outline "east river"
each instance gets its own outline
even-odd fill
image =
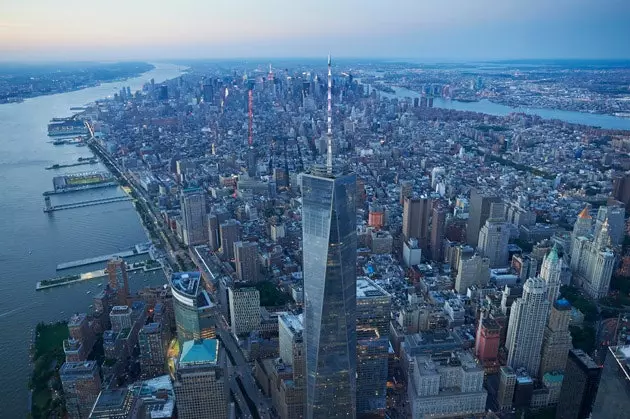
[[[102,280],[96,280],[35,292],[35,282],[56,276],[102,269],[104,264],[93,265],[56,272],[56,264],[63,262],[114,253],[139,243],[148,241],[139,218],[130,202],[122,202],[55,212],[49,215],[43,212],[44,203],[42,192],[52,189],[53,175],[106,169],[101,165],[87,165],[58,170],[44,170],[49,165],[75,163],[78,158],[93,156],[88,148],[71,145],[52,145],[47,134],[47,125],[51,118],[69,116],[75,113],[69,109],[115,94],[125,85],[135,91],[152,78],[159,82],[176,77],[182,73],[177,65],[156,64],[156,68],[135,78],[77,91],[28,99],[21,103],[0,105],[0,372],[0,403],[2,407],[0,417],[13,418],[25,417],[28,411],[28,381],[30,373],[29,350],[35,325],[41,321],[51,322],[67,319],[73,312],[87,312]],[[51,197],[53,204],[86,200],[121,195],[121,189],[105,188]],[[160,271],[130,275],[132,290],[151,284],[163,284],[165,275]]]

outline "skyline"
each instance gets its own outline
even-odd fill
[[[54,4],[41,0],[27,0],[19,3],[8,0],[0,0],[3,15],[0,19],[0,61],[149,60],[171,59],[301,57],[333,56],[360,58],[458,60],[547,59],[630,59],[630,46],[624,41],[630,38],[630,27],[623,21],[630,13],[630,3],[622,0],[604,0],[600,2],[589,0],[557,0],[551,4],[543,0],[503,2],[496,0],[481,0],[474,2],[455,0],[415,2],[408,0],[388,2],[349,0],[342,3],[324,0],[316,7],[304,2],[298,7],[288,0],[268,0],[261,6],[253,0],[243,0],[237,6],[222,2],[215,4],[192,0],[164,4],[157,8],[149,0],[138,0],[131,4],[118,0],[97,3],[88,8],[77,0],[62,0]]]

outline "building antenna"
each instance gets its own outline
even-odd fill
[[[329,53],[328,58],[328,83],[327,106],[327,170],[328,174],[332,174],[333,159],[332,152],[332,86],[331,58],[331,57]]]

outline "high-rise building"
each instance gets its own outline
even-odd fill
[[[610,238],[611,244],[615,246],[621,245],[626,231],[625,224],[625,208],[621,206],[609,205],[599,207],[595,223],[594,237],[597,237],[600,233],[605,222],[608,224],[608,231]]]
[[[219,228],[220,232],[221,246],[221,254],[224,259],[228,261],[234,259],[234,243],[241,240],[241,226],[238,220],[230,219],[220,224]]]
[[[499,218],[503,211],[502,210],[503,205],[498,203],[491,203],[491,213],[479,233],[478,248],[483,256],[489,258],[490,268],[506,267],[508,263],[508,245],[510,233],[509,225],[500,218]]]
[[[477,246],[479,241],[479,234],[481,229],[485,224],[490,214],[491,204],[501,202],[500,198],[472,188],[469,203],[469,216],[466,230],[467,238],[467,243],[472,246]]]
[[[413,182],[409,181],[403,181],[401,182],[400,183],[400,204],[403,205],[406,198],[411,197],[413,190]]]
[[[613,179],[613,185],[612,196],[617,200],[621,202],[625,205],[626,210],[630,210],[630,172],[619,174],[615,175]]]
[[[107,266],[108,284],[111,290],[115,290],[116,294],[116,304],[121,305],[126,305],[129,297],[129,287],[127,270],[125,261],[122,258],[116,257],[108,260]]]
[[[443,205],[435,206],[432,211],[431,231],[430,252],[431,260],[440,262],[443,261],[443,256],[446,222],[447,209]]]
[[[100,392],[101,388],[101,382],[99,368],[96,361],[82,361],[80,362],[65,362],[60,368],[59,373],[64,393],[68,417],[72,419],[84,419],[88,418],[92,407]]]
[[[444,352],[431,355],[427,354],[415,357],[415,364],[408,385],[408,397],[413,418],[434,417],[438,418],[461,417],[470,417],[484,413],[487,396],[487,392],[483,387],[484,371],[479,367],[471,353],[463,351],[459,352]]]
[[[541,268],[540,276],[547,284],[547,293],[548,301],[552,304],[557,300],[560,291],[562,270],[563,261],[558,256],[557,246],[555,245],[544,259]]]
[[[356,176],[335,171],[330,165],[323,168],[317,168],[302,177],[303,219],[303,255],[306,349],[307,399],[307,418],[354,418],[356,414],[356,253],[357,246],[356,221]]]
[[[356,305],[357,321],[357,377],[356,382],[357,404],[357,415],[383,415],[386,407],[386,389],[388,369],[389,343],[389,320],[391,308],[391,295],[369,278],[358,278],[357,283],[357,301]]]
[[[524,368],[530,376],[536,377],[540,368],[541,350],[545,325],[549,311],[549,303],[546,296],[546,282],[539,278],[531,278],[526,281],[523,290],[523,296],[515,301],[512,305],[507,332],[506,345],[508,352],[507,364],[514,369]]]
[[[541,359],[540,376],[548,372],[560,372],[564,371],[568,354],[572,346],[572,339],[569,330],[569,324],[571,312],[571,306],[569,302],[563,298],[554,302],[551,308],[551,312],[544,333]]]
[[[596,236],[592,236],[592,219],[588,212],[588,206],[578,215],[572,235],[571,256],[571,269],[578,282],[587,294],[592,298],[601,298],[607,295],[615,264],[615,255],[611,247],[608,220],[601,223]]]
[[[216,324],[213,315],[213,311],[216,306],[212,303],[208,294],[201,284],[201,274],[198,272],[176,272],[171,275],[170,282],[173,298],[173,308],[177,332],[177,337],[180,343],[190,340],[211,337],[215,335]]]
[[[490,263],[488,258],[475,254],[470,258],[460,257],[455,285],[455,290],[461,294],[465,294],[470,286],[475,285],[486,285],[490,279]]]
[[[432,200],[426,197],[416,198],[408,198],[404,199],[403,216],[403,222],[402,231],[404,239],[407,240],[414,238],[418,240],[420,248],[426,255],[429,243],[429,221],[431,213],[432,204]]]
[[[236,271],[239,280],[245,282],[255,282],[260,278],[259,274],[258,243],[254,242],[248,242],[238,241],[234,243],[234,248]]]
[[[125,305],[123,306],[114,306],[111,310],[109,315],[111,324],[111,328],[113,331],[118,333],[124,329],[128,329],[132,328],[133,324],[132,315],[132,310],[130,306]]]
[[[279,343],[280,357],[285,365],[290,366],[292,373],[289,377],[281,378],[280,382],[278,386],[277,397],[272,396],[272,400],[277,411],[281,419],[299,419],[304,417],[305,411],[306,388],[305,371],[305,352],[303,330],[303,316],[284,313],[278,316],[279,334]]]
[[[512,407],[516,384],[517,376],[513,369],[507,365],[499,368],[499,386],[497,396],[497,401],[500,411],[509,411]]]
[[[216,214],[208,214],[207,224],[208,226],[209,243],[209,247],[211,251],[217,251],[220,247],[220,238],[219,223],[218,218]]]
[[[150,323],[143,326],[140,330],[138,338],[140,353],[140,366],[142,375],[146,378],[154,377],[164,373],[166,358],[166,350],[168,343],[161,323]]]
[[[144,419],[147,417],[142,399],[136,397],[130,389],[126,388],[119,388],[117,389],[107,389],[102,391],[99,395],[91,411],[89,418],[92,419]]]
[[[182,238],[185,245],[189,246],[208,243],[208,233],[206,207],[206,197],[204,191],[199,188],[190,188],[183,190],[180,198],[180,202],[182,218]]]
[[[224,369],[224,353],[216,339],[201,339],[199,340],[190,340],[183,343],[174,381],[174,389],[177,402],[178,418],[183,419],[205,419],[209,418],[228,419],[228,395],[229,387]]]
[[[556,419],[586,419],[590,416],[593,404],[598,393],[598,388],[603,369],[598,365],[585,353],[581,350],[577,349],[572,349],[569,353],[564,374],[557,410]],[[593,416],[593,418],[600,418],[600,416]]]
[[[592,409],[592,418],[601,419],[626,419],[630,410],[630,345],[622,346],[610,346],[606,354],[603,368],[600,379],[596,397]],[[590,397],[595,396],[592,392]]]
[[[236,335],[246,335],[259,328],[261,319],[260,302],[260,294],[258,290],[254,288],[248,287],[246,288],[229,288],[229,302],[231,326],[232,333]]]
[[[480,319],[475,342],[475,354],[484,366],[491,365],[497,362],[498,358],[498,352],[500,344],[501,327],[494,319],[482,316]]]

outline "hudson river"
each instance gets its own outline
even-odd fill
[[[25,417],[28,410],[28,381],[30,373],[29,350],[35,325],[41,321],[49,322],[67,319],[73,312],[84,312],[88,310],[101,279],[35,292],[35,285],[38,281],[60,275],[102,269],[103,263],[57,272],[56,265],[62,262],[114,253],[138,243],[148,241],[139,218],[130,202],[122,202],[56,212],[49,215],[42,211],[44,203],[42,192],[52,189],[52,179],[55,175],[85,171],[106,170],[102,165],[87,165],[58,170],[44,170],[48,166],[76,162],[79,157],[88,157],[92,155],[88,148],[71,145],[53,146],[47,134],[47,124],[51,118],[69,116],[75,113],[69,109],[115,94],[123,86],[130,86],[133,93],[153,77],[157,83],[181,75],[178,65],[156,64],[156,68],[136,78],[77,91],[28,99],[21,103],[0,105],[0,372],[0,403],[3,407],[0,417],[13,418]],[[51,197],[53,204],[121,195],[121,189],[106,188]],[[131,289],[138,289],[148,284],[164,284],[164,274],[160,271],[130,275]]]

